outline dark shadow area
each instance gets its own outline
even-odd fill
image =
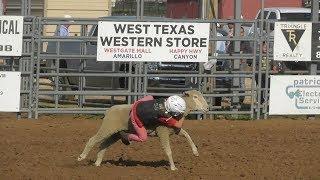
[[[153,168],[162,167],[168,167],[169,165],[169,163],[168,162],[164,160],[156,161],[145,161],[127,160],[122,159],[124,158],[120,158],[117,160],[110,160],[102,161],[101,165],[108,164],[114,165],[117,166],[126,166],[131,167],[138,166],[155,167]],[[89,165],[94,165],[94,161],[90,160]]]

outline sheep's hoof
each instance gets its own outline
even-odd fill
[[[173,171],[179,170],[174,166],[171,166],[170,169]]]
[[[100,162],[95,162],[95,166],[99,167],[101,164]]]
[[[199,157],[199,154],[197,150],[194,150],[193,152],[194,156]]]
[[[81,161],[87,157],[80,155],[77,160],[80,161]]]

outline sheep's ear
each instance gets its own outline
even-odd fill
[[[188,97],[191,95],[187,92],[183,92],[183,96]]]

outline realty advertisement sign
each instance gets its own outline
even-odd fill
[[[10,72],[0,71],[0,112],[19,112],[20,110],[20,90],[21,76],[21,72]]]
[[[0,16],[0,56],[21,56],[22,54],[23,31],[23,16]]]
[[[118,22],[98,21],[98,28],[97,51],[97,61],[131,61],[182,62],[208,62],[208,57],[209,32],[210,28],[209,23],[193,23],[161,22]]]
[[[275,22],[274,39],[274,60],[285,61],[311,61],[311,53],[312,47],[311,49],[312,29],[312,22]]]
[[[304,75],[274,75],[271,76],[270,93],[270,107],[269,105],[270,110],[269,115],[291,115],[295,114],[299,115],[308,114],[320,114],[320,76]]]

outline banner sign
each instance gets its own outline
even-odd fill
[[[175,23],[165,22],[117,22],[99,21],[98,26],[97,53],[97,61],[140,61],[171,62],[208,62],[208,54],[209,32],[210,28],[209,23],[181,23],[173,22]]]
[[[283,61],[311,61],[311,49],[312,22],[275,22],[274,39],[274,60]]]
[[[319,61],[320,59],[320,23],[313,23],[312,26],[312,60]]]
[[[20,110],[20,88],[21,76],[21,72],[8,72],[0,71],[0,112],[19,112]]]
[[[270,94],[270,98],[269,115],[291,115],[295,114],[299,115],[314,114],[320,114],[320,76],[302,75],[271,75]]]
[[[0,56],[21,56],[22,54],[23,31],[23,16],[0,16]]]

